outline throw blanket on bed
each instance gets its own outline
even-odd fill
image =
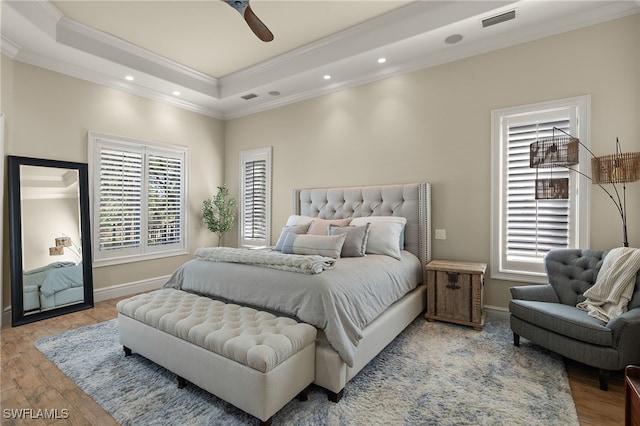
[[[585,301],[577,304],[577,308],[587,311],[590,316],[606,322],[627,311],[627,305],[633,294],[636,274],[640,268],[640,249],[621,247],[610,250],[605,258],[594,285],[584,292]]]
[[[336,259],[315,255],[308,255],[286,254],[269,250],[256,250],[222,247],[212,247],[210,248],[200,248],[195,251],[195,254],[198,259],[216,262],[237,263],[267,267],[280,270],[310,274],[317,274],[334,266]]]

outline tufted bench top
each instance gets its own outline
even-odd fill
[[[207,298],[175,289],[163,289],[121,300],[117,305],[117,312],[225,357],[265,373],[316,340],[317,329],[311,325],[250,308]]]

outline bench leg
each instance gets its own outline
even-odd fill
[[[129,348],[125,346],[123,346],[123,350],[124,352],[126,357],[132,355],[132,350]]]
[[[185,387],[187,383],[187,382],[184,378],[180,376],[176,376],[176,377],[178,384],[178,388],[181,389]]]
[[[309,387],[306,388],[298,394],[297,399],[302,402],[307,401],[308,399],[308,397]]]
[[[328,399],[332,402],[337,403],[340,401],[343,396],[344,390],[345,389],[343,389],[336,393],[328,390],[327,391]]]

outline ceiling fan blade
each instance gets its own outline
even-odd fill
[[[269,42],[273,40],[274,36],[270,30],[266,26],[254,13],[250,6],[247,6],[244,12],[244,18],[250,28],[259,39],[265,42]]]
[[[257,17],[249,5],[249,0],[221,0],[223,1],[236,10],[242,15],[250,28],[259,39],[265,42],[269,42],[275,39],[273,35],[263,22]]]

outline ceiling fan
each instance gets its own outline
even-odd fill
[[[274,36],[266,26],[254,13],[249,4],[249,0],[221,0],[223,1],[236,10],[242,15],[250,28],[259,39],[265,42],[269,42],[273,40]]]

